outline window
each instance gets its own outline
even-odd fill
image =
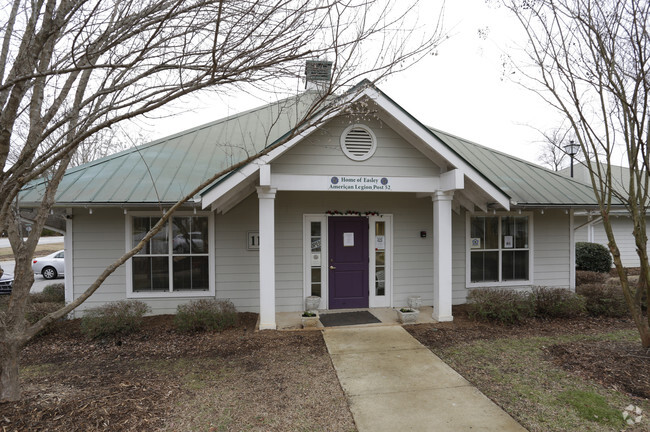
[[[140,252],[133,257],[127,268],[130,291],[137,297],[165,293],[176,293],[180,295],[205,295],[211,292],[210,273],[211,263],[209,250],[210,238],[210,215],[185,215],[180,213],[171,217],[159,233],[147,242]],[[151,228],[160,220],[158,217],[134,215],[130,219],[129,249],[137,245]]]
[[[375,296],[385,296],[386,292],[385,288],[386,276],[386,244],[385,240],[386,236],[385,223],[384,221],[376,221],[375,224]]]
[[[530,220],[530,216],[478,216],[469,218],[469,272],[469,282],[473,284],[482,284],[525,281],[530,281]]]
[[[311,233],[311,296],[322,296],[321,260],[322,249],[321,246],[322,241],[321,222],[319,221],[313,221],[310,223]]]

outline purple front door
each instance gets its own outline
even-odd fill
[[[329,257],[329,309],[352,308],[368,308],[368,265],[369,261],[368,248],[368,219],[364,217],[328,217]]]

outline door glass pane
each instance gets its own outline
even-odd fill
[[[386,258],[386,247],[385,222],[381,221],[377,221],[375,224],[375,236],[376,234],[375,243],[375,296],[386,296],[386,291],[385,286],[386,268],[385,264]]]
[[[310,231],[311,237],[310,236],[311,259],[311,296],[321,296],[322,291],[321,288],[322,284],[321,267],[321,245],[322,241],[321,232],[321,222],[315,221],[310,223]]]

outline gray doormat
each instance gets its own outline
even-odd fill
[[[368,311],[360,311],[356,312],[351,312],[333,313],[321,314],[319,317],[320,321],[324,327],[345,326],[366,324],[381,323],[381,321]]]

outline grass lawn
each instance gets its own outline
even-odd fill
[[[462,323],[456,324],[457,334],[448,339],[446,335],[454,332],[454,324],[437,329],[435,325],[410,329],[411,333],[530,431],[650,431],[650,399],[634,393],[635,370],[624,370],[621,376],[630,375],[629,382],[623,383],[611,376],[617,371],[595,370],[597,362],[586,361],[573,365],[574,355],[561,355],[566,347],[582,347],[581,358],[591,354],[601,358],[599,351],[613,344],[635,350],[641,347],[638,333],[632,327],[608,331],[607,321],[603,321],[601,330],[591,321],[587,330],[581,332],[579,320],[572,320],[563,333],[561,322],[532,324],[534,328],[483,325],[489,330],[480,335],[480,328],[466,329]],[[642,407],[644,419],[641,424],[630,427],[623,421],[622,410],[630,404]],[[635,358],[635,367],[647,378],[650,368],[650,355],[644,358]],[[553,328],[549,335],[543,335],[544,324]],[[615,367],[616,359],[605,359]],[[640,388],[641,393],[650,392],[650,388]],[[645,356],[643,350],[639,350],[639,357]],[[467,324],[471,328],[477,324]]]

